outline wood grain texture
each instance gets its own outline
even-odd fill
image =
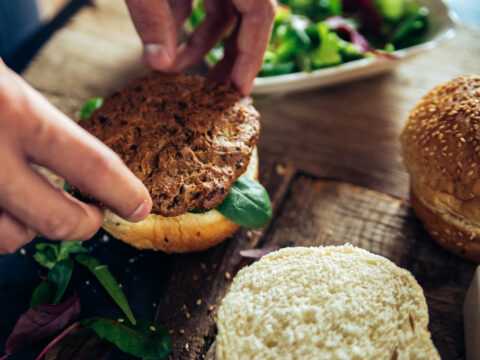
[[[335,87],[285,96],[254,99],[262,117],[262,132],[259,144],[262,180],[274,197],[275,208],[278,214],[270,227],[261,232],[240,231],[234,238],[206,252],[173,256],[171,278],[163,294],[157,318],[171,330],[174,343],[171,359],[214,359],[214,347],[210,346],[215,336],[214,324],[217,307],[231,281],[224,276],[227,271],[231,277],[246,263],[238,254],[239,250],[271,242],[283,245],[311,245],[351,243],[387,257],[411,271],[425,290],[429,307],[433,339],[444,359],[464,359],[461,303],[468,283],[473,275],[473,264],[450,255],[430,239],[408,206],[408,177],[401,162],[398,137],[406,115],[421,96],[437,84],[459,75],[479,71],[480,46],[478,29],[459,27],[455,39],[398,67],[394,72]],[[67,26],[56,34],[41,51],[22,76],[68,115],[75,119],[83,102],[90,97],[103,96],[146,71],[139,61],[141,45],[130,21],[123,1],[98,0],[77,14]],[[330,183],[316,178],[335,179]],[[283,161],[284,166],[276,166],[279,159]]]

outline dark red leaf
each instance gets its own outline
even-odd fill
[[[7,341],[5,351],[7,354],[11,354],[23,347],[44,339],[48,338],[56,334],[75,319],[79,315],[81,308],[78,297],[75,295],[62,303],[51,305],[41,305],[28,309],[25,313],[21,315]]]
[[[395,55],[386,53],[384,52],[378,51],[371,47],[366,39],[346,21],[343,17],[339,16],[335,16],[329,18],[325,20],[328,26],[337,31],[342,38],[346,38],[347,40],[355,45],[361,53],[373,53],[376,57],[383,58],[394,59],[397,57]]]
[[[382,19],[379,11],[375,5],[373,0],[343,0],[342,5],[343,10],[347,13],[358,13],[361,23],[361,30],[365,33],[369,35],[376,35],[380,34],[382,26]]]
[[[268,244],[261,248],[251,249],[242,250],[239,252],[242,257],[254,259],[259,259],[263,256],[278,249],[278,245],[274,244]]]

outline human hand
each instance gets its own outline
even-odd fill
[[[52,105],[18,76],[7,68],[0,59],[0,253],[11,253],[31,240],[37,232],[51,239],[62,240],[85,240],[93,236],[102,224],[103,216],[102,212],[98,207],[81,202],[68,194],[54,187],[30,165],[35,164],[43,166],[63,177],[70,183],[88,193],[129,221],[138,221],[146,217],[151,209],[151,201],[148,191],[141,182],[132,174],[115,153],[97,139],[89,134]]]
[[[155,69],[167,72],[180,72],[201,61],[207,52],[218,43],[229,29],[233,28],[224,46],[225,53],[224,58],[215,65],[209,72],[209,77],[222,82],[231,82],[243,95],[247,95],[251,92],[254,80],[262,66],[264,53],[269,41],[275,14],[276,4],[275,0],[203,0],[207,17],[194,31],[186,41],[177,48],[177,33],[192,10],[192,0],[173,0],[169,1],[165,0],[125,0],[136,28],[144,45],[143,60],[149,66]]]

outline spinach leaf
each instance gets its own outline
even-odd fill
[[[168,331],[163,327],[158,324],[142,319],[138,319],[137,324],[133,325],[127,322],[119,322],[117,319],[96,317],[83,320],[82,324],[96,332],[102,338],[115,344],[121,350],[134,356],[146,359],[164,359],[170,354],[172,343]]]
[[[51,269],[55,264],[59,251],[59,246],[54,244],[48,243],[40,243],[35,246],[37,250],[33,257],[39,264],[49,269]]]
[[[77,331],[70,333],[61,339],[47,351],[45,360],[89,360],[93,359],[98,360],[105,359],[108,355],[110,351],[114,348],[113,344],[100,338],[93,330],[82,326]]]
[[[136,325],[136,320],[132,312],[124,293],[106,265],[101,264],[98,259],[90,256],[84,255],[76,255],[75,260],[84,266],[88,268],[99,281],[103,286],[108,293],[121,309],[133,325]]]
[[[78,297],[76,295],[62,303],[51,305],[41,305],[28,309],[25,313],[21,315],[7,341],[5,348],[6,354],[11,354],[25,346],[29,345],[41,340],[46,339],[57,333],[73,320],[78,317],[81,309]]]
[[[81,241],[62,241],[60,245],[59,254],[58,252],[57,261],[58,261],[69,258],[70,254],[76,254],[89,252],[89,250],[83,246]]]
[[[30,304],[30,307],[34,307],[43,304],[59,303],[69,283],[73,270],[74,264],[71,259],[63,259],[55,264],[49,272],[46,279],[42,281],[38,287],[34,290]]]
[[[260,183],[242,175],[231,188],[229,194],[217,209],[223,215],[232,221],[242,226],[253,227],[261,227],[267,224],[272,215],[272,209],[270,199],[267,192]]]
[[[83,106],[80,113],[80,120],[83,120],[90,117],[91,113],[102,105],[103,101],[103,99],[98,97],[96,98],[92,98],[86,101]]]

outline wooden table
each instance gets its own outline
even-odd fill
[[[262,132],[259,147],[261,162],[261,177],[273,199],[275,216],[270,225],[261,231],[241,230],[233,239],[200,254],[172,255],[173,270],[159,308],[157,320],[171,330],[173,343],[172,359],[214,358],[215,320],[217,308],[233,276],[247,262],[238,255],[239,250],[271,243],[283,246],[342,244],[348,242],[385,256],[411,271],[424,289],[430,312],[430,324],[433,340],[444,359],[464,359],[463,326],[461,304],[475,268],[473,263],[456,258],[439,247],[426,233],[414,215],[408,203],[408,178],[400,158],[398,137],[407,113],[426,91],[438,84],[461,74],[478,72],[480,55],[479,29],[459,27],[456,38],[436,49],[402,65],[394,72],[345,85],[278,98],[256,99],[257,107],[262,115]],[[97,0],[94,6],[84,8],[71,22],[50,40],[22,76],[68,115],[75,117],[84,100],[94,96],[102,96],[144,72],[139,62],[140,45],[122,1]]]

